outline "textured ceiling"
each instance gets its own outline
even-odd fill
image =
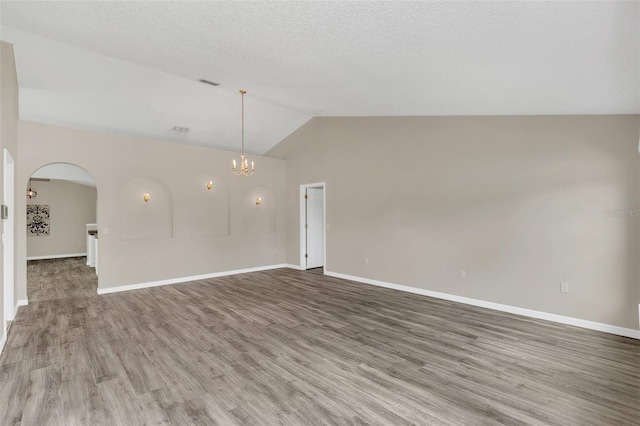
[[[31,113],[40,98],[45,105],[63,105],[51,122],[69,123],[78,109],[102,117],[91,126],[156,136],[177,124],[192,128],[185,142],[237,149],[237,88],[248,89],[248,102],[254,102],[247,146],[263,153],[321,109],[323,115],[479,115],[640,113],[640,2],[178,2],[1,2],[2,24],[20,31],[3,28],[2,38],[15,42],[21,88],[32,90],[22,98],[21,113],[45,120],[49,107]],[[47,53],[28,60],[21,43],[34,50],[38,44]],[[193,84],[200,77],[222,84],[214,88]],[[31,33],[70,45],[65,47],[43,39],[37,42]],[[116,90],[106,82],[113,81],[127,90]],[[67,79],[49,73],[68,73]],[[130,88],[135,96],[126,98]],[[95,102],[97,96],[107,102]]]

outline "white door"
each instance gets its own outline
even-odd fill
[[[321,188],[306,188],[306,269],[316,268],[324,266],[324,207],[323,196],[324,190]]]
[[[4,251],[3,263],[4,277],[4,302],[5,322],[13,320],[15,315],[14,308],[14,256],[15,240],[14,236],[15,212],[14,184],[15,180],[15,166],[14,161],[10,153],[4,148],[4,175],[3,204],[7,206],[8,218],[3,220],[2,240]]]

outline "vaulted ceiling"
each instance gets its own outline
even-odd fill
[[[640,2],[150,2],[1,2],[2,39],[14,43],[20,88],[20,114],[22,119],[100,130],[126,133],[237,151],[240,141],[240,89],[247,89],[247,151],[262,154],[315,115],[334,116],[582,114],[640,114]],[[190,128],[186,135],[171,133],[173,126]],[[215,87],[196,82],[202,78],[221,84]]]

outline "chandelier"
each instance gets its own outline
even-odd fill
[[[244,90],[240,90],[242,97],[242,148],[240,160],[240,167],[238,171],[237,164],[235,158],[233,161],[233,171],[236,176],[243,176],[247,177],[253,175],[255,171],[254,161],[251,161],[251,168],[249,169],[248,165],[248,161],[245,156],[244,151],[244,96],[247,92]]]
[[[26,194],[27,198],[31,199],[36,197],[37,196],[37,192],[31,188],[31,177],[29,180],[29,187]]]

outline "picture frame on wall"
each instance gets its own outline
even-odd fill
[[[50,205],[27,205],[27,236],[29,237],[50,236]]]

